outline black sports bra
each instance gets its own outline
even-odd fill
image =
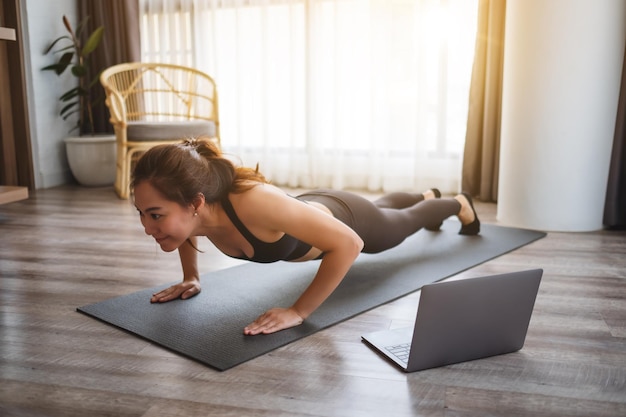
[[[262,241],[255,237],[245,226],[238,217],[230,201],[226,197],[221,202],[223,208],[231,221],[248,242],[252,245],[254,252],[253,256],[249,259],[246,255],[240,256],[230,256],[234,258],[247,260],[260,263],[269,263],[281,260],[290,261],[304,256],[312,247],[312,246],[285,233],[278,241],[269,243]]]

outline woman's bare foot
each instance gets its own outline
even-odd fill
[[[433,199],[442,197],[440,191],[436,188],[432,188],[422,193],[423,196],[425,200]]]
[[[457,215],[462,225],[459,234],[468,235],[477,235],[480,231],[480,222],[473,206],[472,200],[470,194],[462,193],[454,197],[461,204],[461,209]]]
[[[467,225],[471,223],[475,220],[475,214],[470,202],[467,197],[463,194],[459,194],[454,197],[460,204],[461,208],[457,216],[463,225]]]

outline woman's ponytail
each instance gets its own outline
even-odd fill
[[[251,188],[257,183],[267,183],[266,179],[259,171],[244,167],[236,167],[229,159],[225,158],[217,143],[209,138],[200,137],[187,139],[176,145],[159,145],[148,150],[137,163],[133,173],[131,187],[133,188],[141,182],[148,181],[167,198],[184,206],[193,202],[199,194],[203,194],[207,202],[212,203],[218,202],[232,192],[242,192]]]

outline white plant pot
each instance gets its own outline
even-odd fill
[[[116,168],[116,140],[114,135],[96,135],[92,136],[69,137],[65,139],[68,162],[72,173],[79,184],[86,186],[104,186],[111,185],[115,182]]]

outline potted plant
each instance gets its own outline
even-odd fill
[[[60,96],[61,107],[60,116],[65,120],[72,116],[77,118],[77,122],[69,132],[78,130],[78,136],[69,137],[65,139],[68,162],[73,175],[80,184],[90,186],[110,185],[114,182],[116,158],[115,145],[115,136],[110,134],[102,135],[94,130],[93,107],[103,101],[103,93],[101,89],[93,88],[98,86],[101,71],[97,71],[95,75],[89,70],[88,66],[91,55],[101,43],[105,27],[100,26],[86,37],[84,33],[88,18],[84,19],[74,31],[67,17],[63,15],[63,23],[68,33],[54,40],[43,54],[53,53],[56,57],[56,62],[43,68],[43,70],[53,71],[60,77],[69,68],[71,73],[77,80],[77,84]]]

